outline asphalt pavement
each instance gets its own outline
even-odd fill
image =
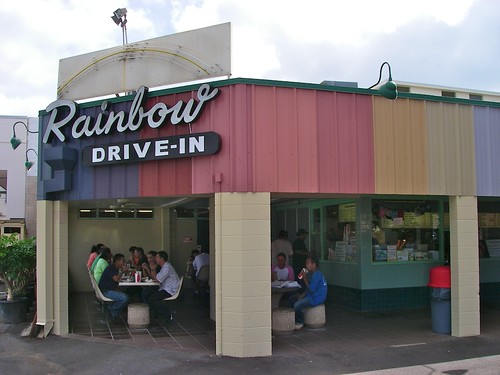
[[[91,339],[76,335],[61,337],[52,335],[44,339],[21,337],[21,333],[28,323],[13,325],[0,324],[0,374],[7,374],[167,374],[205,374],[209,373],[226,374],[339,374],[409,374],[500,374],[500,337],[495,331],[474,337],[460,338],[448,336],[435,342],[419,343],[393,347],[380,347],[364,350],[362,341],[357,350],[328,347],[322,352],[289,355],[285,352],[270,357],[258,358],[241,358],[220,357],[213,354],[171,351],[158,348],[139,347],[121,344],[111,340]]]

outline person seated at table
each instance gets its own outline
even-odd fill
[[[87,268],[90,269],[94,261],[99,255],[99,251],[101,246],[105,246],[102,244],[95,244],[97,245],[92,245],[91,250],[87,263]]]
[[[200,270],[205,266],[209,266],[210,261],[210,257],[207,249],[201,249],[201,253],[196,256],[192,264],[193,268],[193,272],[191,276],[195,288],[194,293],[195,295],[199,294],[199,290],[203,287],[208,285],[208,280],[205,278],[209,275],[205,272],[204,276],[200,276]]]
[[[104,247],[106,247],[105,245],[101,244],[99,244],[100,246],[97,253],[98,254],[94,259],[89,269],[93,275],[93,273],[96,265],[97,265],[98,261],[99,260],[101,256],[101,252]]]
[[[186,269],[185,274],[187,278],[191,278],[194,272],[193,263],[194,260],[199,253],[200,255],[200,251],[197,249],[193,249],[191,252],[191,254],[186,263]]]
[[[150,307],[152,316],[156,316],[160,318],[167,319],[171,316],[166,302],[162,300],[175,294],[180,286],[180,280],[174,268],[168,261],[168,254],[164,251],[159,251],[156,256],[158,265],[160,265],[161,269],[157,274],[153,269],[152,272],[152,278],[160,283],[159,287],[144,287],[142,295],[143,299]]]
[[[123,273],[127,270],[125,266],[125,259],[124,255],[118,253],[113,256],[112,261],[103,272],[100,278],[98,285],[103,295],[113,300],[107,305],[108,309],[112,316],[113,321],[117,321],[119,318],[121,313],[128,303],[128,296],[119,289],[118,285]]]
[[[276,260],[276,264],[272,265],[271,270],[271,280],[274,281],[276,280],[281,281],[294,281],[294,272],[292,267],[286,264],[286,256],[283,252],[277,254]]]
[[[131,246],[129,250],[131,253],[129,260],[131,267],[137,270],[141,271],[142,269],[142,265],[148,263],[148,259],[147,258],[142,247],[132,246]]]
[[[97,284],[98,284],[102,275],[104,271],[108,266],[111,261],[113,256],[111,251],[108,247],[104,246],[102,246],[100,251],[100,255],[98,259],[95,260],[93,266],[92,264],[93,269],[91,269],[91,271],[95,279]]]
[[[325,277],[319,269],[319,260],[317,256],[313,254],[308,256],[306,260],[306,267],[307,273],[303,277],[305,284],[306,290],[302,293],[294,298],[293,297],[289,299],[291,305],[295,311],[295,329],[302,329],[304,322],[304,317],[303,310],[307,307],[311,307],[323,304],[325,302],[327,293],[327,283]]]
[[[152,279],[153,279],[151,270],[153,269],[157,273],[159,272],[161,268],[157,263],[156,259],[157,253],[156,251],[149,251],[147,255],[148,263],[143,263],[142,266],[143,277],[148,277]]]

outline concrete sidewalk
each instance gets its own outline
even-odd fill
[[[160,374],[171,372],[178,374],[203,374],[207,373],[228,374],[261,374],[265,373],[282,374],[351,374],[356,373],[383,374],[412,374],[445,373],[449,374],[500,373],[500,336],[495,329],[478,337],[462,338],[440,335],[438,340],[427,342],[412,342],[411,337],[407,340],[409,345],[382,346],[366,349],[361,338],[356,348],[325,347],[323,351],[300,354],[294,350],[293,355],[283,350],[271,357],[241,359],[216,356],[212,354],[172,351],[159,348],[127,345],[114,340],[91,339],[76,335],[64,337],[50,336],[44,339],[34,339],[19,337],[27,323],[15,325],[0,325],[0,372],[6,374]]]

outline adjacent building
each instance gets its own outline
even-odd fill
[[[0,116],[0,234],[16,234],[22,237],[36,235],[36,181],[38,138],[36,133],[38,129],[38,118],[34,117],[10,116]],[[19,140],[19,144],[14,151],[11,142],[14,136]],[[33,163],[28,171],[25,162]]]

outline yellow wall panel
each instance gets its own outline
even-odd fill
[[[427,149],[427,136],[425,122],[425,107],[423,102],[406,99],[400,99],[392,101],[379,97],[374,97],[374,124],[375,178],[376,192],[380,194],[428,194]]]
[[[426,102],[426,110],[429,157],[428,163],[429,167],[429,193],[436,195],[476,195],[475,152],[473,118],[472,106],[444,103]]]

